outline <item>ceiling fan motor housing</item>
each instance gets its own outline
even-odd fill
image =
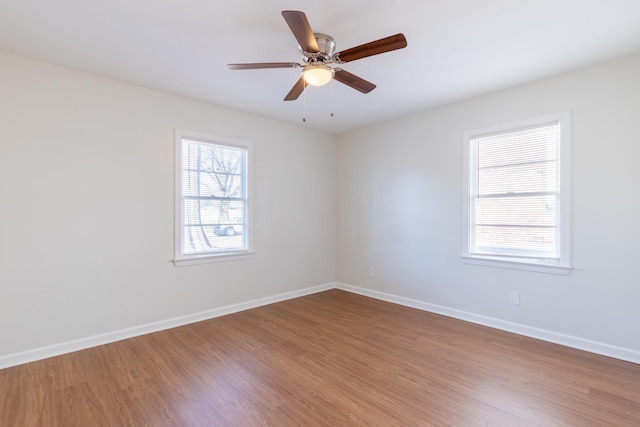
[[[334,39],[330,36],[326,34],[320,33],[313,33],[316,40],[319,50],[317,53],[312,53],[303,51],[299,45],[298,48],[303,56],[305,63],[324,62],[330,63],[336,47]]]

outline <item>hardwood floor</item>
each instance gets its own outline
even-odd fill
[[[336,290],[332,290],[199,323],[94,348],[0,371],[0,426],[340,426],[640,426],[640,366]]]

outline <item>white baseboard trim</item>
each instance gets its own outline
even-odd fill
[[[122,340],[177,327],[226,315],[262,306],[320,292],[336,288],[335,282],[280,294],[222,307],[156,322],[141,325],[116,331],[29,350],[0,357],[0,369],[6,368],[52,357],[85,349]]]
[[[437,305],[373,290],[358,287],[341,283],[336,283],[336,288],[349,292],[389,302],[462,320],[489,327],[573,348],[634,363],[640,364],[640,352],[595,341],[511,322]]]
[[[358,287],[342,283],[328,283],[326,284],[280,294],[222,307],[107,333],[7,355],[0,357],[0,369],[11,367],[85,349],[147,334],[177,327],[279,302],[336,288],[341,290],[405,306],[454,318],[509,332],[558,344],[634,363],[640,364],[640,352],[603,343],[493,318],[382,292]]]

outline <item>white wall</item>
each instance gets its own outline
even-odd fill
[[[0,52],[0,357],[177,317],[332,282],[335,275],[335,193],[336,157],[335,137],[54,66]],[[254,142],[254,259],[184,267],[173,267],[174,127]]]
[[[337,281],[359,288],[423,302],[459,313],[522,325],[630,351],[633,357],[640,356],[640,274],[637,266],[640,237],[640,166],[640,55],[627,58],[518,87],[345,134],[338,140],[338,202]],[[463,131],[566,110],[572,110],[573,196],[572,237],[574,270],[569,277],[463,264],[460,259],[462,235],[462,135]],[[508,304],[509,290],[521,291],[521,306]],[[375,267],[375,277],[369,277],[369,266]]]
[[[640,142],[636,129],[640,110],[640,55],[374,126],[340,136],[337,148],[332,136],[10,55],[0,54],[0,361],[19,362],[22,354],[72,341],[333,282],[335,278],[348,285],[452,310],[619,347],[640,354],[639,314],[640,277],[634,264],[640,235],[639,218]],[[565,110],[573,111],[573,274],[562,276],[468,265],[461,263],[462,131]],[[173,131],[175,127],[254,142],[255,253],[254,259],[177,268],[173,266]],[[519,290],[523,298],[520,307],[508,303],[508,290]],[[370,266],[375,267],[376,277],[368,277]]]

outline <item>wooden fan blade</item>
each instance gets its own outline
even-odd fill
[[[236,70],[259,69],[282,68],[294,68],[300,66],[300,64],[292,62],[274,62],[272,63],[253,63],[231,64],[227,64],[227,67],[231,70]]]
[[[407,42],[405,37],[402,33],[374,41],[348,49],[336,54],[340,62],[344,63],[367,57],[407,47]]]
[[[297,99],[302,93],[306,87],[307,85],[303,78],[301,77],[295,84],[290,91],[286,96],[283,101],[292,101]]]
[[[353,74],[341,69],[336,69],[334,75],[334,79],[363,93],[368,93],[375,89],[376,85],[361,78]]]
[[[303,51],[311,53],[317,53],[319,49],[318,45],[313,32],[304,13],[300,11],[282,11],[282,15],[295,37]]]

